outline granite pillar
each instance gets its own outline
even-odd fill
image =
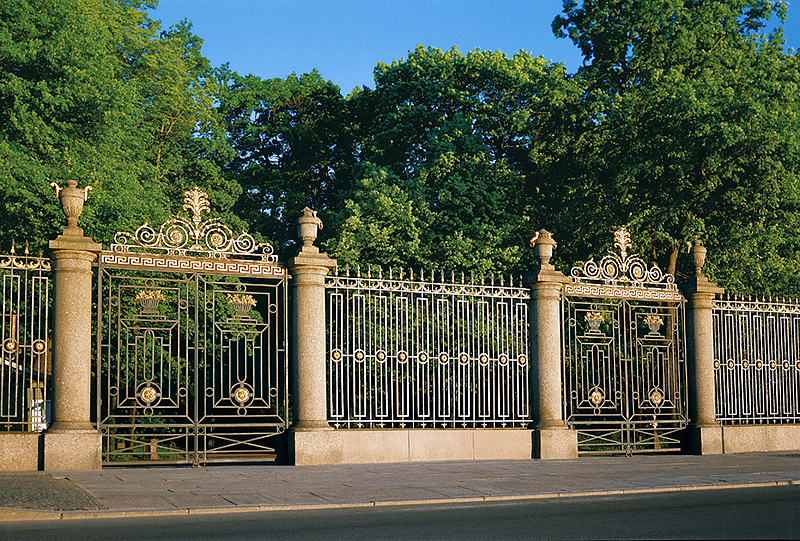
[[[54,284],[52,377],[53,381],[52,408],[52,421],[44,434],[44,469],[49,471],[80,470],[95,470],[101,468],[102,443],[100,433],[91,422],[92,395],[91,391],[92,309],[92,263],[102,247],[83,235],[83,231],[77,227],[77,221],[90,188],[78,189],[76,181],[70,181],[65,189],[56,188],[69,223],[61,235],[49,244]]]
[[[341,463],[341,441],[327,422],[326,339],[325,275],[336,265],[336,261],[321,253],[313,243],[322,224],[314,211],[306,208],[298,221],[300,234],[303,244],[299,252],[289,265],[294,295],[294,314],[292,360],[290,375],[293,411],[293,421],[288,434],[288,461],[298,465]]]
[[[690,419],[689,436],[693,454],[723,454],[722,430],[716,418],[712,304],[715,296],[725,291],[709,281],[702,273],[702,267],[705,261],[706,250],[699,241],[694,241],[690,251],[695,267],[695,277],[683,290],[688,301],[687,318],[687,366],[689,413]]]
[[[562,388],[561,322],[562,318],[561,297],[563,287],[569,280],[564,274],[556,270],[549,262],[556,244],[549,232],[542,230],[534,237],[533,245],[540,268],[528,277],[527,284],[531,291],[530,309],[531,315],[530,335],[531,359],[530,383],[532,415],[535,420],[533,436],[533,458],[577,458],[577,431],[569,429],[564,422]]]

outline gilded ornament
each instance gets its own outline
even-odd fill
[[[664,398],[661,392],[657,390],[653,390],[650,395],[650,401],[653,405],[657,407],[662,403]]]
[[[592,258],[581,266],[573,267],[571,271],[572,280],[574,284],[587,284],[602,285],[608,287],[622,287],[640,290],[667,290],[677,292],[677,286],[672,275],[665,273],[655,264],[649,268],[645,262],[637,254],[629,254],[628,251],[632,246],[629,233],[623,228],[614,233],[614,245],[618,253],[611,251],[598,263]]]
[[[244,404],[249,400],[250,396],[250,392],[247,388],[243,387],[238,387],[234,393],[234,397],[236,401],[240,404]]]
[[[12,339],[8,339],[4,342],[3,347],[7,352],[12,353],[16,352],[18,347],[18,344],[16,340]]]
[[[202,212],[211,212],[207,194],[196,187],[189,191],[185,192],[183,209],[192,212],[191,220],[176,215],[160,226],[158,232],[146,222],[134,232],[116,232],[111,248],[114,252],[129,252],[133,250],[162,251],[170,255],[185,256],[190,253],[208,257],[226,258],[235,257],[250,259],[254,257],[260,257],[261,261],[272,263],[278,262],[271,245],[264,243],[257,243],[252,235],[244,231],[237,237],[229,227],[215,217],[202,221]]]
[[[152,387],[148,386],[141,390],[141,399],[148,405],[157,399],[157,391]]]
[[[584,319],[588,325],[591,331],[598,331],[601,324],[604,320],[604,317],[602,313],[598,311],[591,311],[584,316]]]
[[[228,302],[234,310],[235,313],[239,316],[246,316],[254,306],[258,303],[252,295],[242,294],[227,294]]]

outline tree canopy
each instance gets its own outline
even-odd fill
[[[76,180],[81,185],[93,185],[92,203],[86,206],[82,221],[88,234],[107,243],[116,231],[167,218],[176,194],[194,183],[204,187],[221,211],[230,208],[239,195],[238,183],[224,180],[217,161],[225,161],[231,152],[215,106],[216,81],[207,60],[200,54],[199,39],[192,35],[188,23],[164,32],[143,12],[152,3],[129,0],[9,0],[0,6],[0,188],[0,226],[5,242],[26,240],[39,247],[59,232],[65,221],[49,183]]]
[[[709,272],[722,283],[737,290],[766,289],[798,291],[798,246],[793,226],[797,222],[800,137],[798,56],[784,52],[781,29],[764,35],[769,16],[785,14],[784,3],[765,0],[696,1],[652,0],[637,3],[629,0],[595,0],[582,2],[564,1],[564,14],[553,21],[556,35],[569,36],[584,54],[584,66],[576,76],[584,81],[584,102],[591,105],[592,123],[584,124],[572,140],[574,157],[562,175],[571,188],[563,204],[562,224],[570,224],[566,230],[554,226],[564,240],[576,238],[578,246],[594,246],[605,229],[627,225],[646,252],[674,273],[680,248],[688,241],[701,238],[709,248]]]
[[[273,243],[285,258],[293,254],[296,218],[305,205],[316,209],[325,222],[322,246],[342,264],[376,264],[481,273],[530,271],[535,265],[528,242],[535,230],[548,228],[560,243],[554,260],[563,270],[610,247],[612,231],[624,226],[631,232],[640,254],[680,277],[687,270],[681,254],[687,242],[700,238],[709,249],[707,271],[719,284],[740,291],[800,294],[800,241],[794,231],[800,223],[800,72],[797,53],[784,50],[781,30],[766,27],[771,18],[785,16],[785,3],[769,0],[565,0],[563,11],[553,22],[554,34],[574,41],[585,61],[576,74],[523,50],[512,56],[490,51],[445,51],[419,46],[402,59],[375,67],[375,88],[358,88],[346,97],[317,71],[269,80],[210,66],[188,21],[164,31],[146,13],[155,0],[7,0],[0,9],[0,230],[5,238],[42,242],[54,236],[63,222],[48,183],[73,179],[96,188],[81,223],[96,240],[108,243],[115,231],[165,219],[184,190],[197,185],[208,191],[212,204],[233,226],[245,226]]]

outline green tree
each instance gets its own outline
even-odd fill
[[[217,162],[226,160],[230,150],[212,103],[216,92],[212,70],[200,53],[200,43],[185,24],[160,34],[159,24],[146,17],[145,9],[155,7],[155,1],[115,0],[9,0],[0,6],[0,197],[0,231],[4,239],[28,240],[41,247],[63,227],[64,219],[49,183],[76,180],[80,186],[92,185],[94,190],[80,223],[99,242],[110,243],[116,230],[135,228],[146,220],[156,224],[168,216],[176,194],[195,183],[208,190],[213,204],[225,211],[238,196],[238,186],[222,179]]]
[[[284,79],[263,80],[253,75],[243,77],[233,72],[222,73],[221,80],[224,88],[219,109],[224,118],[228,136],[236,155],[225,167],[225,177],[242,185],[243,194],[236,206],[236,211],[251,224],[253,229],[272,241],[285,252],[295,239],[295,222],[305,206],[324,211],[337,205],[337,192],[348,182],[350,170],[355,161],[351,132],[352,120],[348,118],[345,101],[336,85],[323,79],[317,71],[300,76],[292,75]]]
[[[722,285],[739,290],[767,290],[784,293],[800,291],[799,245],[793,227],[797,224],[800,141],[800,81],[797,56],[783,51],[781,30],[763,34],[770,15],[784,16],[785,4],[766,0],[687,1],[565,0],[564,13],[553,22],[555,34],[570,37],[582,50],[585,64],[576,76],[582,80],[584,109],[592,119],[574,127],[568,142],[574,161],[562,163],[558,175],[564,181],[562,212],[553,227],[566,249],[558,251],[564,259],[597,255],[609,230],[625,225],[640,242],[640,250],[671,272],[680,271],[678,254],[686,242],[700,237],[709,248],[708,272]]]
[[[419,47],[404,60],[376,67],[376,89],[357,90],[347,101],[358,121],[355,138],[361,164],[372,165],[355,172],[352,188],[344,197],[346,203],[331,213],[334,230],[342,228],[342,233],[327,243],[332,253],[347,263],[357,253],[362,263],[416,265],[435,270],[461,270],[481,273],[519,271],[531,268],[524,249],[532,233],[529,216],[542,210],[541,203],[547,182],[534,158],[555,141],[552,123],[563,104],[580,96],[561,65],[553,65],[522,51],[511,59],[500,53],[474,51],[464,56],[455,49],[447,52]],[[380,248],[399,223],[414,224],[413,242],[389,255]],[[345,226],[364,220],[369,216],[372,234],[366,235]],[[379,203],[390,191],[398,204],[390,209]],[[375,183],[375,171],[380,171],[379,189]],[[401,221],[394,213],[404,211]],[[526,194],[526,178],[531,188]]]

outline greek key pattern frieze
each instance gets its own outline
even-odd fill
[[[640,289],[624,287],[607,286],[580,284],[567,284],[564,288],[565,294],[569,295],[587,297],[630,299],[664,301],[679,301],[683,299],[682,294],[677,291],[665,290]]]
[[[171,271],[219,273],[250,276],[275,277],[282,277],[286,275],[286,270],[282,265],[245,261],[236,261],[217,259],[194,259],[163,256],[152,254],[133,254],[114,252],[102,252],[100,261],[106,266],[131,267],[152,270],[162,270]]]

